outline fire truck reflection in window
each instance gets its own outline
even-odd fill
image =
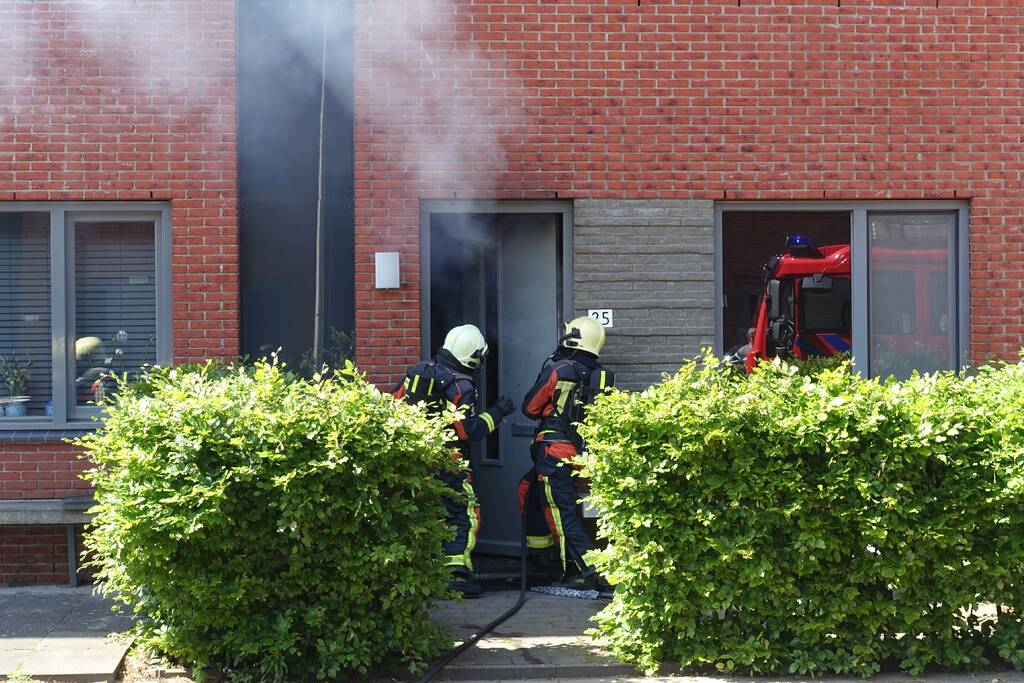
[[[799,308],[801,315],[799,327],[801,333],[811,333],[836,332],[849,337],[851,331],[851,292],[850,281],[846,279],[833,279],[831,289],[820,291],[801,288]]]
[[[948,299],[949,281],[948,273],[944,270],[929,272],[929,288],[930,322],[933,335],[940,336],[949,335],[949,303]]]
[[[885,291],[888,302],[886,306],[872,308],[872,332],[878,335],[911,335],[917,333],[915,309],[916,290],[914,273],[906,270],[895,270],[891,271],[879,270],[873,273],[874,285],[879,291]]]
[[[949,311],[953,310],[956,293],[950,289],[950,275],[955,248],[956,224],[955,215],[950,213],[870,213],[869,218],[869,306],[871,314],[870,341],[870,366],[872,376],[905,378],[913,371],[932,372],[951,368],[956,355],[949,320]]]

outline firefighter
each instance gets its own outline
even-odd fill
[[[483,592],[472,576],[472,553],[479,533],[480,509],[474,492],[472,470],[467,447],[468,442],[480,440],[493,433],[504,417],[516,410],[510,399],[502,397],[491,407],[484,411],[478,411],[474,374],[480,367],[488,348],[483,336],[476,326],[467,324],[456,327],[449,331],[442,346],[432,360],[419,363],[410,368],[394,395],[411,403],[425,402],[431,412],[440,413],[446,408],[461,409],[461,417],[453,425],[457,438],[457,456],[467,463],[468,469],[453,472],[445,471],[439,475],[443,482],[461,496],[444,498],[448,524],[456,529],[456,538],[445,543],[444,552],[454,575],[450,588],[469,598],[477,597]]]
[[[584,558],[584,554],[595,546],[583,527],[570,460],[582,451],[584,445],[575,425],[583,419],[585,407],[601,393],[614,385],[614,373],[603,368],[598,357],[605,340],[605,329],[596,321],[588,317],[578,317],[565,325],[565,332],[555,352],[543,366],[535,383],[523,400],[523,412],[528,418],[539,421],[531,451],[534,465],[520,483],[520,504],[526,516],[528,548],[541,559],[556,550],[562,576],[562,585],[586,589],[606,589],[607,585]]]

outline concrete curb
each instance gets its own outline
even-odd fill
[[[502,665],[486,666],[482,665],[460,666],[456,663],[445,668],[438,675],[436,680],[443,681],[528,680],[559,678],[601,678],[621,676],[642,676],[635,667],[620,663],[600,664],[586,664],[557,665],[551,664]]]

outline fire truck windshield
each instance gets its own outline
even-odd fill
[[[823,333],[830,332],[849,335],[851,328],[851,294],[850,281],[846,279],[834,279],[832,288],[827,291],[809,291],[801,289],[799,297],[799,331],[809,333]]]

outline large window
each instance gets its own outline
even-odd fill
[[[97,401],[117,388],[113,376],[135,376],[144,365],[170,362],[170,314],[169,211],[160,204],[6,204],[0,206],[0,430],[60,428],[86,426],[99,411]]]
[[[784,252],[786,235],[804,234],[816,245],[850,246],[832,253],[844,253],[850,266],[834,271],[832,290],[810,291],[800,293],[800,333],[839,332],[827,337],[831,348],[851,347],[855,369],[869,376],[905,378],[915,370],[925,372],[959,368],[968,356],[969,310],[968,306],[969,208],[964,201],[810,201],[802,202],[722,202],[716,204],[716,283],[717,347],[724,351],[738,340],[738,331],[755,319],[744,306],[742,311],[730,310],[730,285],[734,293],[740,277],[754,277],[769,257]],[[809,343],[801,348],[820,349],[825,345]]]

